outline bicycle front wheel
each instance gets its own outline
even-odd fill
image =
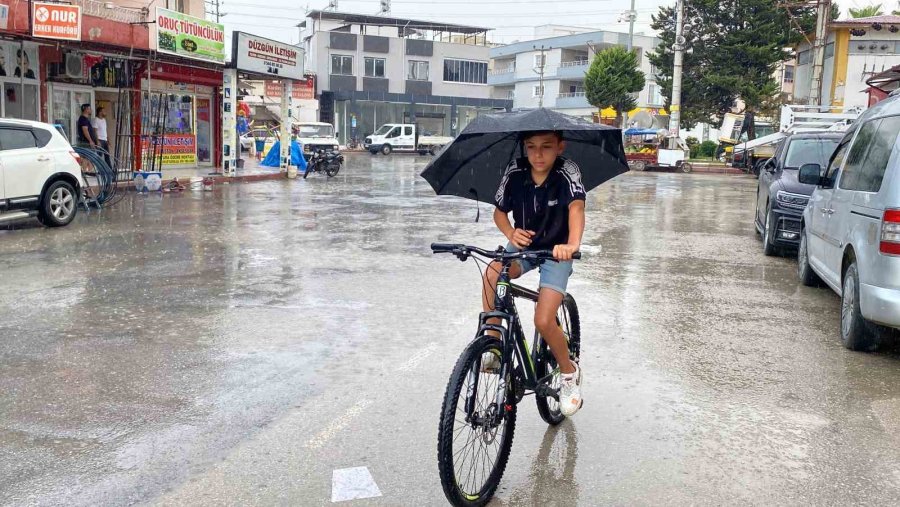
[[[501,379],[496,370],[482,365],[492,355],[501,363],[502,342],[497,337],[483,336],[478,338],[469,345],[456,363],[445,393],[438,433],[438,461],[440,477],[444,493],[451,504],[459,506],[483,506],[490,500],[499,484],[510,454],[516,418],[516,404],[510,388],[502,396],[501,403],[507,407],[499,406],[496,399]]]
[[[580,355],[580,324],[577,306],[571,295],[566,295],[557,315],[557,323],[568,341],[570,358],[578,362]],[[539,414],[544,421],[551,425],[559,424],[566,418],[561,412],[558,400],[552,397],[535,396],[536,402]],[[537,377],[542,378],[556,371],[558,363],[544,340],[539,340],[538,349],[538,360],[536,366]],[[560,376],[555,373],[550,382],[552,388],[558,390],[561,385]]]

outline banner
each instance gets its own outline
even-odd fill
[[[298,81],[294,81],[292,87],[292,99],[315,99],[315,81],[313,77],[310,77],[305,80]],[[265,81],[265,96],[273,98],[280,98],[282,95],[282,84],[278,81]]]
[[[170,166],[179,165],[194,165],[197,163],[196,148],[196,136],[189,134],[165,134],[162,140],[163,146],[157,148],[157,153],[162,150],[162,164]],[[150,149],[151,136],[142,136],[142,149],[146,157]]]
[[[224,63],[225,57],[224,52],[225,40],[224,25],[165,9],[158,6],[154,34],[151,38],[151,46],[159,52],[182,56],[188,58],[218,63]]]
[[[281,78],[294,79],[303,79],[304,50],[299,47],[265,38],[241,32],[233,32],[233,53],[232,61],[237,69],[242,71],[260,74],[266,74]]]
[[[32,7],[32,36],[36,37],[77,41],[81,41],[81,24],[82,18],[80,6],[63,4],[33,2]]]

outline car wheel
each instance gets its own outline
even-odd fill
[[[813,270],[809,262],[808,245],[808,240],[805,231],[801,230],[800,237],[801,235],[800,244],[798,250],[798,274],[801,282],[804,286],[811,287],[815,287],[820,286],[820,280],[818,276]]]
[[[849,350],[870,352],[877,349],[879,345],[879,337],[872,325],[863,318],[860,307],[859,286],[859,278],[857,266],[854,261],[847,270],[843,282],[841,312],[841,339],[844,346]]]
[[[390,155],[392,152],[392,147],[388,144],[384,144],[381,149],[381,153],[385,155]]]
[[[642,161],[635,161],[633,165],[633,169],[636,171],[642,172],[646,170],[646,162]]]
[[[60,180],[55,182],[49,186],[41,197],[41,201],[39,213],[41,223],[49,227],[59,227],[67,225],[73,220],[77,212],[78,197],[73,187],[65,181]]]
[[[763,244],[764,254],[767,256],[773,256],[777,254],[778,250],[774,243],[774,214],[770,209],[766,215],[766,219],[763,231]]]

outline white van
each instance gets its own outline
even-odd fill
[[[800,280],[807,285],[814,285],[822,281],[842,297],[841,336],[844,345],[851,350],[875,350],[884,334],[882,326],[900,329],[900,142],[900,97],[895,94],[864,113],[840,142],[824,170],[817,164],[806,164],[800,168],[799,182],[817,185],[803,214],[798,260]]]

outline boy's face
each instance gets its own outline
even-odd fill
[[[561,141],[555,134],[551,133],[533,135],[525,140],[525,147],[527,158],[533,169],[539,172],[547,172],[552,168],[558,156],[562,154],[565,148],[565,142]]]

